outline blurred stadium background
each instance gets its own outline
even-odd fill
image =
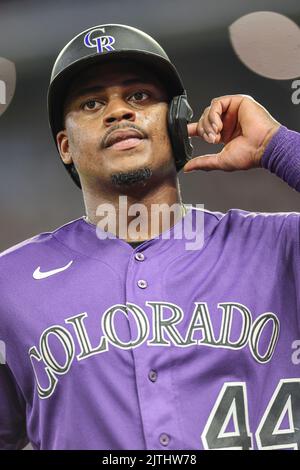
[[[251,95],[267,109],[281,123],[292,129],[300,131],[300,105],[292,104],[292,80],[273,80],[262,77],[249,70],[239,61],[232,48],[227,27],[241,16],[251,12],[266,10],[284,14],[300,25],[300,0],[243,0],[209,0],[153,0],[149,1],[129,0],[53,0],[35,1],[0,0],[0,55],[14,62],[17,70],[17,82],[15,96],[9,108],[0,118],[0,148],[1,153],[0,194],[1,214],[0,251],[38,233],[51,230],[84,214],[84,208],[81,192],[73,183],[61,163],[48,127],[46,100],[47,89],[52,66],[59,51],[75,35],[91,26],[104,23],[124,23],[144,30],[159,41],[175,64],[184,81],[196,120],[213,97],[228,94],[242,93]],[[225,173],[220,171],[210,172],[197,172],[187,175],[179,174],[184,203],[201,203],[209,210],[225,211],[233,207],[262,212],[300,211],[300,195],[277,177],[264,170],[259,169],[246,172]],[[212,152],[214,147],[204,143],[194,141],[195,155]]]

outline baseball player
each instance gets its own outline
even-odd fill
[[[73,38],[60,53],[53,68],[48,94],[49,121],[61,160],[83,195],[86,213],[51,232],[41,233],[3,252],[0,261],[1,310],[0,339],[5,348],[5,360],[0,368],[0,449],[22,449],[29,441],[35,449],[298,449],[300,442],[300,326],[299,213],[257,213],[236,209],[224,213],[183,205],[177,175],[180,170],[245,170],[261,167],[274,173],[296,190],[300,191],[300,135],[276,121],[265,108],[247,95],[231,95],[214,98],[197,122],[191,122],[192,113],[183,84],[174,66],[158,43],[145,33],[129,26],[107,24],[92,27]],[[168,230],[159,229],[155,235],[146,230],[139,236],[122,236],[119,221],[106,238],[104,227],[98,227],[97,208],[104,203],[120,212],[120,196],[126,196],[129,208],[138,202],[149,211],[153,204],[178,205],[184,209],[175,215]],[[224,143],[221,153],[192,158],[191,137],[198,137],[212,144]],[[189,224],[204,241],[198,249],[186,249],[189,232],[175,238],[175,230]],[[196,225],[200,213],[204,223]]]

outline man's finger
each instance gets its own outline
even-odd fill
[[[189,137],[201,137],[205,142],[209,143],[213,143],[217,144],[220,143],[221,139],[221,133],[217,134],[213,133],[214,134],[208,134],[206,133],[202,123],[203,123],[203,119],[201,118],[198,123],[192,123],[188,124],[188,133]]]
[[[212,101],[209,112],[207,116],[207,118],[209,122],[212,126],[214,130],[215,134],[221,132],[223,128],[222,115],[225,111],[223,106],[222,108],[222,103],[219,101]]]
[[[199,123],[198,122],[194,122],[192,123],[188,123],[187,126],[188,130],[188,134],[190,137],[194,137],[199,135],[197,129]]]

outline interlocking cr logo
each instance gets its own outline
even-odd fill
[[[112,51],[116,50],[111,45],[115,43],[115,38],[109,35],[105,35],[105,28],[99,28],[88,32],[84,37],[84,43],[86,47],[92,48],[97,47],[97,51],[98,53],[102,53],[105,51]],[[96,35],[93,33],[100,33],[98,32],[104,33],[104,34],[100,35]]]

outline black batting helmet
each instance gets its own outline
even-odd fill
[[[49,121],[55,143],[57,147],[56,137],[57,133],[64,128],[63,119],[63,106],[69,84],[78,73],[86,67],[96,63],[104,63],[112,58],[138,61],[151,68],[166,86],[172,99],[169,106],[168,123],[170,138],[174,153],[177,171],[179,171],[192,154],[192,147],[187,132],[187,123],[192,117],[192,111],[187,101],[186,94],[180,76],[164,50],[151,36],[135,28],[126,25],[112,24],[105,24],[92,27],[80,33],[69,42],[60,52],[53,66],[47,98]],[[64,164],[77,186],[81,188],[79,176],[77,171],[73,164]]]

